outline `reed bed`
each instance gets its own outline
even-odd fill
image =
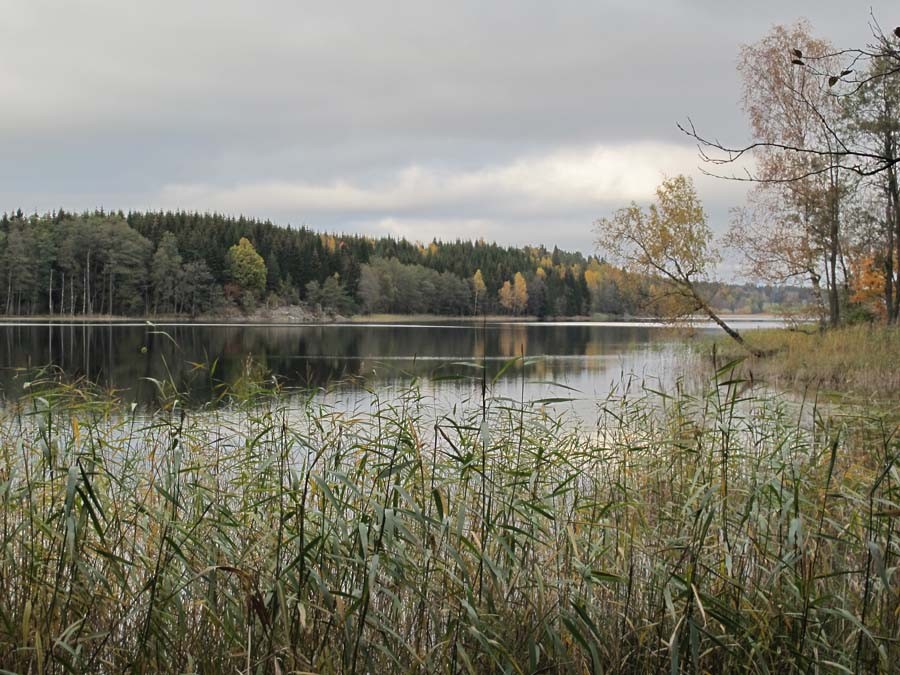
[[[480,396],[441,416],[413,384],[403,395],[349,413],[310,397],[246,389],[242,399],[216,409],[186,410],[176,402],[144,414],[81,387],[44,386],[0,412],[0,661],[4,673],[430,673],[887,672],[900,660],[896,522],[900,513],[897,433],[884,416],[835,412],[757,391],[725,368],[700,393],[651,391],[631,382],[598,403],[595,422],[576,424],[547,401],[523,402]]]
[[[856,398],[896,400],[900,395],[900,328],[893,326],[863,324],[820,331],[810,326],[802,330],[773,329],[748,331],[745,338],[752,347],[762,352],[764,356],[745,360],[746,372],[765,379],[775,386],[799,390],[810,388]],[[729,359],[744,356],[744,350],[728,341],[720,340],[717,344],[719,355]]]

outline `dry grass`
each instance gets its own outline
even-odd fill
[[[780,329],[748,331],[745,336],[750,345],[764,352],[765,356],[745,361],[745,371],[778,387],[797,390],[812,389],[851,395],[856,398],[895,398],[900,395],[900,328],[871,325],[859,325],[821,332],[811,329],[807,331]],[[719,360],[743,358],[746,354],[727,340],[717,342]]]

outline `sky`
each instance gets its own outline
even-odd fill
[[[647,203],[664,175],[692,174],[715,232],[727,229],[729,209],[743,203],[746,185],[702,176],[696,148],[675,126],[690,117],[702,132],[737,145],[750,139],[735,68],[740,45],[758,40],[774,25],[807,17],[816,33],[840,47],[864,45],[871,36],[870,13],[887,27],[900,23],[900,15],[894,2],[678,0],[546,0],[342,2],[253,1],[0,0],[0,210],[184,209],[246,215],[325,231],[402,236],[416,240],[484,238],[511,245],[536,244],[593,252],[592,222],[633,201]]]

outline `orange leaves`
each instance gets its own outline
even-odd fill
[[[851,261],[851,302],[865,306],[883,319],[886,315],[886,309],[884,304],[885,282],[885,272],[876,262],[873,256],[869,255]]]

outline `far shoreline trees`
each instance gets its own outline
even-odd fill
[[[541,247],[506,247],[481,241],[432,242],[427,246],[387,237],[336,236],[249,219],[186,212],[70,213],[63,211],[28,216],[18,211],[0,216],[0,314],[7,316],[228,316],[303,302],[307,312],[346,316],[357,312],[470,316],[504,314],[542,318],[578,316],[625,317],[641,314],[646,282],[595,256]],[[721,287],[722,309],[729,312],[759,312],[805,302],[805,291],[798,288],[775,289],[746,284]],[[502,303],[499,291],[507,280],[511,289],[507,303]]]

